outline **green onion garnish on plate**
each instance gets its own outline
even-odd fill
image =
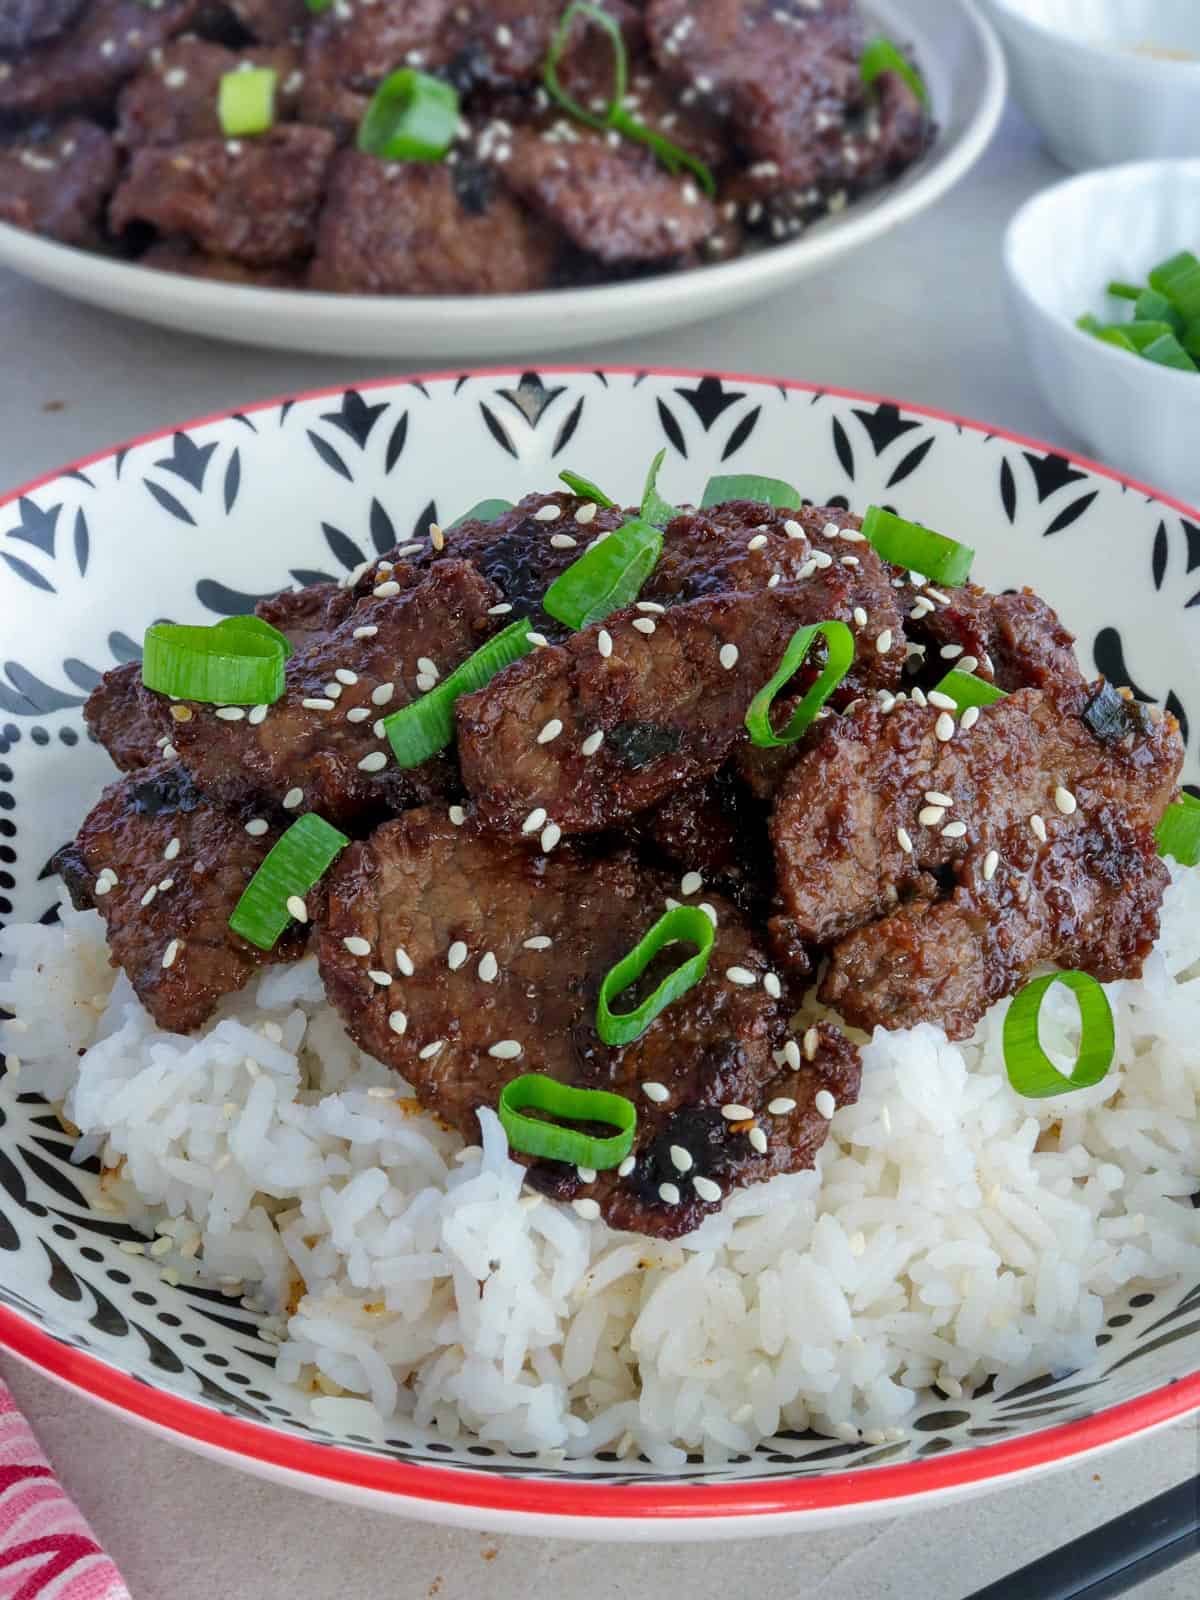
[[[558,475],[561,481],[565,483],[575,494],[604,508],[612,508],[615,504],[597,485],[587,478],[570,470],[563,470]]]
[[[298,818],[276,842],[249,881],[229,919],[229,928],[263,951],[270,951],[291,922],[308,920],[304,898],[351,840],[314,812]]]
[[[1151,270],[1148,276],[1150,287],[1163,295],[1179,312],[1188,324],[1200,319],[1200,261],[1191,251],[1181,251]]]
[[[935,687],[935,691],[952,699],[960,712],[970,706],[985,707],[1005,698],[1006,694],[993,683],[957,669],[950,669]]]
[[[534,648],[528,637],[531,625],[528,620],[522,619],[512,623],[489,640],[422,697],[383,719],[383,727],[398,765],[406,769],[416,767],[450,745],[454,740],[455,704],[459,697],[482,688],[503,668],[527,654]]]
[[[602,982],[597,1000],[596,1029],[603,1042],[615,1046],[627,1045],[640,1037],[663,1010],[701,981],[706,971],[716,937],[711,919],[697,906],[676,906],[662,915],[632,950],[609,970]],[[696,952],[671,971],[633,1011],[616,1013],[611,1006],[627,988],[637,983],[660,951],[680,940],[696,945]]]
[[[854,637],[847,625],[837,619],[800,627],[793,635],[775,672],[750,703],[744,720],[752,745],[762,748],[776,748],[795,742],[806,732],[833,691],[846,675],[853,663],[855,652]],[[827,649],[825,666],[793,711],[785,727],[777,734],[771,726],[771,711],[774,698],[801,666],[818,634],[824,637]]]
[[[678,514],[677,508],[669,503],[657,492],[657,478],[667,451],[664,446],[654,458],[647,473],[640,509],[640,519],[656,527],[662,527]]]
[[[638,518],[603,536],[549,586],[542,601],[545,612],[574,629],[582,629],[633,602],[659,559],[663,541],[661,531]]]
[[[1045,1098],[1081,1089],[1099,1083],[1109,1070],[1115,1053],[1115,1030],[1110,1004],[1099,981],[1080,971],[1055,972],[1026,984],[1014,997],[1003,1023],[1003,1053],[1009,1081],[1018,1094],[1031,1098]],[[1079,1006],[1081,1029],[1078,1057],[1071,1076],[1061,1073],[1043,1050],[1037,1033],[1041,1007],[1049,988],[1060,983],[1074,992]]]
[[[359,150],[389,161],[440,162],[456,138],[459,120],[459,95],[452,85],[408,66],[388,75],[378,86],[367,107],[358,130],[357,145]]]
[[[277,632],[259,619],[232,618],[211,627],[158,623],[147,629],[143,646],[142,681],[147,688],[174,698],[218,705],[247,705],[270,704],[282,697],[285,685],[284,668],[289,648],[285,639],[269,637]]]
[[[706,509],[731,501],[748,501],[769,504],[781,509],[796,509],[801,506],[802,498],[797,490],[785,481],[770,477],[750,474],[713,475],[707,482],[701,502],[701,508]]]
[[[513,502],[497,498],[482,500],[463,513],[451,523],[446,531],[452,530],[469,521],[491,522],[514,509]]]
[[[272,643],[283,652],[285,659],[293,655],[293,646],[285,634],[264,619],[252,614],[243,614],[226,618],[215,625],[217,629],[235,636],[240,633],[248,633],[256,635]]]
[[[1156,829],[1156,838],[1159,855],[1172,857],[1184,866],[1193,867],[1200,864],[1200,800],[1185,792],[1179,801],[1174,802],[1167,807]]]
[[[221,76],[218,92],[218,116],[223,135],[228,138],[257,135],[269,130],[275,122],[275,97],[278,75],[274,68],[254,68],[227,72]]]
[[[633,1102],[615,1093],[567,1086],[544,1074],[526,1074],[507,1083],[499,1096],[498,1115],[512,1148],[521,1153],[601,1171],[619,1166],[633,1146],[638,1113]],[[609,1138],[586,1134],[582,1129],[562,1126],[563,1122],[611,1125],[618,1131]],[[527,1109],[545,1113],[545,1118],[525,1116]]]
[[[870,87],[880,75],[886,72],[894,72],[898,74],[923,105],[928,105],[928,91],[922,77],[895,44],[884,36],[876,36],[865,45],[859,64],[860,78],[865,87]]]
[[[920,525],[905,520],[877,506],[870,506],[862,520],[862,531],[881,557],[896,565],[918,572],[932,582],[951,587],[965,583],[969,576],[975,553],[973,548]]]

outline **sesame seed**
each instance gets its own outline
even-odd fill
[[[936,826],[941,822],[945,814],[945,808],[938,805],[930,805],[921,809],[918,814],[918,822],[923,826]]]
[[[547,820],[547,813],[543,807],[536,807],[527,815],[522,824],[522,833],[529,834],[537,831],[543,827]]]
[[[787,537],[793,540],[802,540],[806,537],[803,529],[800,524],[793,519],[787,519],[784,524],[784,531]]]
[[[357,764],[358,769],[367,773],[373,773],[381,771],[388,763],[388,757],[384,752],[374,751],[362,758]]]
[[[950,605],[949,597],[941,591],[927,586],[925,593],[936,602],[945,605]]]
[[[523,948],[535,951],[540,951],[551,947],[553,942],[548,936],[540,935],[529,938],[523,942]]]
[[[103,896],[109,893],[114,885],[112,880],[102,876],[96,879],[93,892],[98,896]]]
[[[445,1040],[436,1040],[422,1047],[418,1054],[420,1060],[427,1060],[433,1058],[444,1048]]]
[[[1077,810],[1077,802],[1073,792],[1062,786],[1058,786],[1055,791],[1054,799],[1057,810],[1064,815],[1071,815]]]
[[[253,707],[248,714],[247,720],[250,725],[258,726],[265,720],[269,707],[265,704],[260,704]]]
[[[779,978],[774,972],[767,972],[763,978],[763,988],[772,999],[780,999],[782,994],[782,986]]]
[[[506,1039],[496,1042],[488,1048],[488,1055],[496,1059],[514,1059],[522,1055],[523,1047],[517,1040]]]
[[[537,744],[542,745],[547,744],[557,738],[563,732],[563,724],[560,719],[554,718],[545,723],[537,736]]]
[[[911,837],[905,828],[901,827],[897,827],[897,840],[902,851],[907,854],[913,854],[913,843]]]
[[[941,658],[947,660],[953,660],[963,654],[963,646],[958,644],[948,644],[941,647],[939,653]]]
[[[753,1149],[760,1154],[766,1154],[768,1149],[768,1137],[762,1128],[755,1126],[749,1130],[748,1138]]]
[[[658,1104],[664,1103],[669,1097],[669,1091],[663,1084],[653,1081],[648,1081],[641,1085],[642,1091],[651,1102]]]
[[[335,701],[341,697],[342,691],[342,685],[336,681],[331,681],[324,685],[324,695]]]
[[[508,602],[501,602],[487,609],[487,614],[490,616],[506,615],[512,612],[513,608],[512,604]]]
[[[737,1103],[729,1103],[721,1107],[721,1114],[724,1119],[730,1122],[751,1120],[754,1114],[750,1108]]]
[[[702,1176],[698,1176],[693,1179],[693,1187],[702,1200],[712,1203],[719,1202],[723,1196],[723,1192],[718,1184],[709,1178]]]
[[[887,653],[891,649],[893,640],[892,630],[888,629],[884,629],[877,637],[875,642],[877,653],[882,655]]]
[[[794,1038],[787,1038],[783,1048],[783,1055],[788,1065],[794,1070],[798,1070],[801,1065],[801,1056],[799,1047]]]
[[[855,625],[861,628],[866,626],[869,620],[867,611],[862,606],[854,606],[852,614]]]
[[[965,709],[960,720],[960,725],[965,732],[974,727],[980,716],[980,707],[972,704]]]
[[[448,965],[451,971],[457,970],[466,962],[468,955],[468,948],[465,942],[457,940],[450,944],[447,956]]]
[[[600,655],[604,658],[609,658],[612,653],[613,645],[611,636],[606,629],[601,629],[597,637],[597,647]]]
[[[352,636],[356,640],[360,640],[373,637],[378,634],[378,627],[374,625],[364,625],[354,630]]]
[[[963,655],[958,662],[958,667],[960,671],[970,674],[975,672],[979,665],[979,659],[973,655]]]
[[[373,593],[376,597],[385,598],[390,598],[400,593],[400,584],[393,580],[388,580],[375,586]]]
[[[357,956],[368,956],[371,951],[371,945],[366,939],[359,936],[345,936],[342,941],[345,949],[351,954]]]
[[[376,969],[368,970],[368,976],[371,981],[379,987],[390,987],[392,983],[392,977],[389,973]]]
[[[967,824],[962,821],[952,821],[944,826],[941,830],[941,837],[951,839],[964,837],[967,832]]]
[[[481,959],[478,966],[478,976],[484,982],[493,983],[498,975],[498,962],[493,952],[487,951]]]
[[[803,1052],[806,1059],[811,1061],[815,1058],[820,1040],[818,1031],[815,1026],[810,1026],[803,1036]]]
[[[597,1220],[600,1216],[600,1207],[596,1200],[588,1197],[572,1200],[572,1208],[581,1219],[588,1221]]]
[[[163,859],[168,860],[173,860],[177,858],[180,852],[181,840],[176,836],[170,839],[163,853]]]
[[[1030,816],[1029,821],[1031,829],[1037,838],[1042,842],[1047,842],[1047,832],[1045,822],[1041,815],[1035,813]]]
[[[656,602],[644,601],[638,601],[635,608],[644,613],[665,614],[666,608],[665,606]]]
[[[753,551],[762,548],[768,544],[768,536],[762,532],[753,536],[748,542],[747,549]]]
[[[957,702],[940,690],[930,690],[927,697],[929,705],[950,711],[957,711]]]
[[[757,982],[757,975],[746,968],[739,965],[735,965],[726,969],[725,976],[728,981],[740,986],[754,986]]]
[[[703,878],[701,874],[695,871],[686,872],[680,882],[681,893],[685,896],[689,896],[698,892],[703,886]]]
[[[560,533],[552,536],[550,540],[551,547],[557,549],[572,549],[577,547],[577,540],[569,535]]]
[[[244,708],[236,706],[222,706],[217,709],[215,714],[218,719],[233,722],[243,720],[246,714]]]
[[[694,1164],[691,1154],[684,1148],[676,1144],[671,1144],[669,1151],[670,1159],[676,1170],[682,1173],[688,1172]]]
[[[312,710],[334,710],[334,699],[327,697],[304,697],[301,702],[302,708]]]
[[[151,885],[140,898],[140,905],[144,908],[150,905],[158,893],[157,885]]]
[[[405,1032],[407,1027],[407,1016],[402,1010],[393,1010],[388,1017],[388,1023],[390,1030],[398,1036],[402,1036]]]
[[[861,564],[859,558],[847,555],[839,558],[842,565],[848,568],[858,568]]]
[[[821,1089],[814,1098],[814,1109],[825,1119],[831,1119],[836,1111],[836,1102],[833,1095],[827,1090]]]
[[[999,863],[999,856],[997,851],[993,849],[987,852],[983,865],[983,876],[986,881],[991,881],[995,874]]]
[[[346,713],[347,721],[353,724],[357,724],[368,720],[371,714],[370,708],[361,706],[352,708]]]
[[[797,1102],[791,1097],[778,1097],[769,1102],[767,1109],[771,1115],[780,1116],[788,1114],[796,1108]]]
[[[634,629],[647,636],[653,635],[656,630],[656,624],[652,619],[645,617],[640,617],[633,620],[632,625]]]
[[[389,703],[393,699],[395,691],[395,682],[388,682],[379,685],[372,691],[371,700],[375,706],[383,706]]]
[[[434,522],[429,525],[429,535],[431,544],[434,550],[439,552],[443,550],[445,546],[445,539],[444,532],[440,525]]]
[[[658,1195],[663,1202],[669,1205],[677,1205],[680,1201],[681,1197],[679,1189],[674,1183],[665,1182],[658,1186]]]
[[[415,681],[417,689],[423,693],[427,693],[435,687],[437,680],[432,674],[420,672],[416,675]]]
[[[575,511],[575,519],[578,523],[586,525],[592,522],[596,515],[598,507],[595,502],[587,501]]]
[[[372,1099],[385,1100],[392,1099],[394,1094],[393,1089],[387,1086],[373,1086],[366,1089],[367,1096]]]
[[[620,1177],[627,1177],[632,1173],[636,1165],[636,1158],[632,1155],[628,1155],[620,1164],[617,1169],[617,1175]]]
[[[774,572],[768,579],[767,585],[768,589],[772,589],[778,586],[781,581],[781,576],[778,572]]]
[[[537,648],[547,648],[549,642],[543,634],[532,630],[525,635],[526,641],[530,643]]]
[[[466,819],[466,811],[461,805],[455,804],[448,807],[448,815],[449,819],[454,826],[458,827],[463,825]]]
[[[436,681],[439,675],[439,671],[435,663],[429,657],[422,656],[417,658],[417,668],[420,673],[432,677]]]
[[[534,520],[541,522],[550,522],[558,520],[562,514],[562,507],[556,504],[547,504],[534,513]]]
[[[353,686],[357,684],[359,680],[357,674],[350,669],[342,668],[336,668],[334,672],[335,679],[341,684],[347,686]]]
[[[727,642],[720,648],[718,660],[722,668],[730,671],[737,663],[739,656],[738,646]]]
[[[285,904],[288,912],[298,922],[305,923],[308,919],[308,913],[305,901],[300,896],[294,895],[288,898]]]
[[[948,808],[953,805],[953,797],[941,791],[927,789],[924,793],[924,798],[930,805]]]
[[[910,692],[910,697],[913,703],[924,709],[928,703],[927,698],[923,690],[918,686],[914,685]]]
[[[596,730],[582,741],[580,748],[582,754],[586,757],[590,757],[598,751],[604,739],[604,734],[602,730]]]
[[[935,724],[935,735],[940,742],[947,742],[952,739],[955,729],[953,718],[946,711],[940,712]]]
[[[562,831],[558,824],[551,822],[542,830],[540,837],[540,844],[543,851],[548,853],[556,847],[562,836]]]
[[[174,877],[168,876],[161,880],[158,885],[159,892],[165,892],[171,889],[174,884]]]
[[[161,963],[162,969],[169,969],[174,963],[181,947],[181,941],[177,938],[171,940],[167,946],[162,957]]]

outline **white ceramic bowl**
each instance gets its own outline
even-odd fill
[[[135,655],[146,624],[163,614],[198,623],[238,610],[288,581],[339,576],[408,529],[451,517],[487,494],[516,498],[573,463],[626,499],[639,493],[646,459],[665,448],[663,483],[674,495],[694,494],[714,470],[787,474],[819,503],[893,503],[901,514],[970,536],[981,580],[999,588],[1032,580],[1076,632],[1081,663],[1172,707],[1189,729],[1186,781],[1200,781],[1200,616],[1191,553],[1198,512],[1153,496],[1131,495],[1116,476],[1024,439],[890,400],[720,374],[543,368],[395,380],[254,405],[104,452],[0,500],[0,918],[52,920],[60,891],[44,867],[113,770],[103,749],[82,737],[81,702],[100,672]],[[465,1525],[589,1538],[721,1538],[897,1514],[1059,1465],[1200,1407],[1200,1287],[1195,1273],[1112,1295],[1093,1355],[1080,1370],[985,1386],[966,1398],[921,1394],[900,1441],[848,1443],[790,1430],[723,1464],[692,1457],[674,1473],[606,1452],[581,1460],[534,1459],[483,1441],[448,1442],[410,1417],[358,1426],[320,1414],[308,1389],[283,1380],[253,1312],[234,1299],[163,1278],[154,1259],[122,1250],[141,1236],[99,1199],[98,1162],[71,1163],[71,1144],[47,1106],[11,1073],[0,1074],[0,1344],[114,1410],[224,1462],[344,1500]]]
[[[720,315],[769,295],[834,262],[926,209],[964,176],[987,146],[1002,113],[1007,89],[1003,55],[992,31],[965,0],[862,0],[869,24],[910,45],[928,84],[939,135],[928,153],[898,178],[790,242],[702,269],[595,287],[501,296],[400,296],[334,295],[213,283],[148,269],[56,243],[0,223],[0,263],[83,301],[149,322],[212,337],[302,352],[406,358],[451,357],[473,361],[532,350],[565,349],[633,337]]]
[[[1200,251],[1200,159],[1188,161],[1136,163],[1082,175],[1044,190],[1020,209],[1008,227],[1004,250],[1012,310],[1036,381],[1054,412],[1096,455],[1135,477],[1162,485],[1183,498],[1200,499],[1200,376],[1163,368],[1110,346],[1075,327],[1075,319],[1087,311],[1108,322],[1129,317],[1129,304],[1109,299],[1104,288],[1111,279],[1142,281],[1154,265],[1185,247]]]
[[[1078,170],[1143,158],[1200,156],[1200,4],[1195,0],[978,0],[1004,41],[1016,99],[1041,131],[1052,153],[1063,163]],[[1170,59],[1167,51],[1193,59]]]

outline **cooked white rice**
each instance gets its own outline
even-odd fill
[[[18,1020],[0,1024],[0,1047],[19,1068],[19,1085],[56,1099],[116,1175],[105,1195],[157,1237],[150,1250],[170,1277],[201,1278],[261,1301],[279,1345],[279,1373],[312,1391],[316,1416],[348,1413],[342,1395],[367,1396],[379,1413],[529,1451],[643,1450],[662,1467],[681,1463],[686,1448],[717,1462],[786,1427],[875,1440],[902,1426],[922,1389],[935,1382],[954,1396],[996,1372],[1006,1382],[1087,1362],[1109,1296],[1134,1281],[1170,1278],[1200,1268],[1200,1215],[1186,1199],[1200,1184],[1200,872],[1175,871],[1157,947],[1140,981],[1110,985],[1119,1058],[1103,1083],[1057,1100],[1023,1101],[1008,1087],[1000,1051],[1003,1004],[992,1010],[969,1045],[950,1044],[935,1026],[876,1036],[865,1047],[861,1100],[837,1111],[817,1169],[739,1192],[687,1239],[669,1244],[617,1232],[523,1190],[496,1117],[481,1113],[481,1146],[467,1146],[418,1109],[388,1070],[353,1047],[323,995],[314,960],[269,970],[195,1038],[157,1031],[122,975],[114,983],[98,914],[68,912],[61,927],[15,926],[0,935],[0,1001]],[[1067,1040],[1072,1000],[1042,1025]]]

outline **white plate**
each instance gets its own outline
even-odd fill
[[[568,348],[636,336],[721,314],[777,291],[862,246],[931,205],[970,169],[993,135],[1005,102],[1005,69],[999,43],[968,0],[869,0],[865,13],[896,40],[911,41],[929,87],[940,134],[930,152],[898,179],[794,241],[715,266],[609,286],[506,296],[388,296],[332,295],[215,284],[104,258],[0,224],[0,262],[72,297],[163,326],[238,342],[306,352],[384,357],[462,357],[472,361],[527,349]]]
[[[60,890],[42,871],[113,771],[104,751],[80,737],[82,700],[100,672],[135,655],[146,624],[161,616],[208,623],[295,579],[336,576],[434,518],[450,519],[486,495],[516,499],[570,465],[597,478],[621,501],[637,497],[648,457],[664,446],[663,492],[683,500],[718,470],[781,475],[818,502],[884,503],[972,542],[982,580],[998,587],[1034,580],[1078,634],[1081,662],[1172,708],[1189,726],[1187,780],[1200,779],[1200,515],[1038,444],[894,402],[736,376],[543,369],[394,381],[260,405],[153,437],[66,469],[0,504],[0,918],[52,919]],[[226,1462],[343,1499],[470,1526],[598,1538],[717,1538],[892,1514],[1043,1469],[1200,1407],[1200,1287],[1192,1276],[1123,1293],[1110,1302],[1094,1356],[1084,1369],[948,1401],[932,1392],[920,1398],[905,1441],[880,1445],[785,1434],[721,1466],[693,1459],[675,1475],[607,1454],[570,1463],[530,1459],[478,1442],[447,1443],[409,1420],[375,1425],[360,1434],[334,1431],[311,1411],[311,1394],[278,1378],[253,1314],[217,1294],[164,1283],[153,1260],[120,1250],[139,1236],[119,1217],[96,1207],[96,1171],[70,1164],[70,1145],[46,1105],[0,1078],[0,1341],[80,1391]]]

